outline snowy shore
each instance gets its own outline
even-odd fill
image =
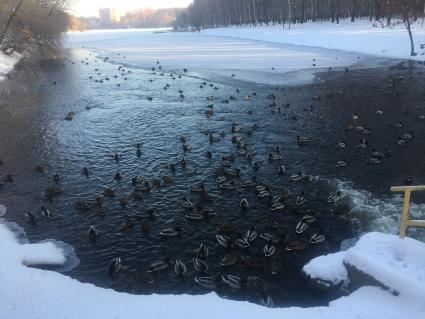
[[[221,36],[239,39],[254,40],[305,46],[338,50],[378,56],[389,58],[410,59],[425,61],[425,50],[420,47],[425,44],[425,26],[421,19],[412,25],[413,37],[417,55],[413,57],[410,56],[410,41],[406,29],[402,23],[391,28],[383,27],[376,22],[364,19],[353,22],[349,20],[342,20],[339,24],[328,22],[310,22],[302,24],[286,25],[284,29],[282,25],[231,27],[202,30],[202,34],[213,36]]]
[[[118,292],[83,283],[56,272],[32,268],[28,266],[48,264],[59,265],[65,263],[70,255],[50,241],[33,244],[27,242],[23,229],[16,225],[0,221],[0,257],[2,264],[0,275],[2,282],[0,286],[0,318],[17,319],[26,318],[30,319],[69,318],[89,319],[128,318],[172,318],[176,319],[207,318],[233,318],[237,316],[245,319],[266,317],[271,319],[289,317],[293,319],[340,318],[370,318],[374,319],[403,318],[420,319],[425,312],[425,306],[422,302],[425,292],[423,286],[425,279],[425,244],[408,238],[403,241],[392,235],[386,235],[379,233],[370,233],[363,236],[356,245],[345,252],[345,257],[365,272],[377,277],[400,294],[396,296],[377,287],[363,287],[346,296],[331,302],[328,306],[304,308],[293,307],[271,309],[250,303],[223,299],[212,293],[195,297],[187,295],[151,295],[141,296]],[[329,276],[329,269],[341,269],[340,258],[319,257],[306,266],[310,275],[320,277],[341,277],[339,271]],[[377,267],[385,267],[381,272]]]

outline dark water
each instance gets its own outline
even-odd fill
[[[328,194],[339,187],[335,180],[351,182],[354,188],[368,191],[379,199],[389,196],[389,186],[402,183],[408,173],[412,173],[416,184],[425,183],[425,119],[418,118],[425,113],[424,69],[422,65],[360,70],[321,76],[330,80],[302,87],[270,87],[240,82],[218,83],[203,79],[184,75],[180,76],[127,67],[121,72],[116,64],[105,62],[86,51],[74,50],[65,58],[40,66],[43,75],[30,75],[26,69],[17,70],[9,84],[13,90],[1,102],[0,156],[5,162],[0,168],[0,175],[12,174],[14,183],[3,182],[0,201],[8,207],[8,219],[25,226],[31,242],[51,238],[72,244],[80,260],[80,265],[68,274],[78,280],[133,293],[204,293],[208,291],[194,282],[195,273],[191,261],[202,241],[209,246],[209,275],[233,274],[244,278],[254,274],[270,283],[269,292],[276,305],[313,305],[326,303],[331,296],[316,291],[307,285],[301,274],[301,267],[313,257],[338,250],[342,240],[355,236],[367,228],[372,215],[353,222],[351,192],[345,191],[346,201],[336,209],[327,202]],[[279,275],[271,275],[271,260],[263,257],[264,240],[257,238],[247,250],[234,249],[242,254],[262,257],[265,266],[261,269],[250,269],[241,261],[230,267],[221,267],[219,263],[226,253],[215,238],[217,226],[233,222],[237,227],[231,238],[236,238],[254,226],[259,233],[273,231],[264,221],[269,216],[278,222],[278,233],[282,239],[277,248],[282,257],[282,269]],[[271,212],[267,201],[257,197],[254,189],[240,187],[241,182],[253,176],[276,196],[285,188],[290,191],[287,206],[283,211]],[[147,270],[150,263],[162,257],[186,261],[190,274],[183,279],[175,276],[172,269],[151,276],[153,283],[147,283]],[[222,156],[235,154],[232,168],[240,168],[240,177],[232,177],[236,190],[220,190],[214,173],[220,166]],[[183,196],[214,209],[217,214],[206,221],[188,221],[180,202]],[[148,182],[170,175],[174,182],[155,187],[140,200],[134,198],[131,178],[142,174]],[[99,216],[94,208],[85,212],[76,210],[75,202],[100,197],[106,187],[115,189],[116,199],[103,198],[104,216]],[[121,231],[120,227],[144,208],[153,208],[156,216],[148,233],[142,232],[139,220],[131,230]],[[295,240],[307,240],[316,232],[325,234],[326,242],[295,252],[286,252],[285,247]],[[255,290],[247,289],[238,293],[223,285],[218,293],[231,298],[258,301]],[[58,172],[63,193],[49,202],[42,198],[46,188],[54,185],[53,175]],[[204,182],[208,192],[219,195],[212,203],[202,203],[200,196],[190,191],[191,186]],[[256,173],[250,161],[243,157],[232,140],[235,136],[242,139],[260,168]],[[294,227],[306,211],[317,219],[304,234],[296,235]],[[31,212],[38,216],[41,204],[53,211],[50,219],[40,217],[37,225],[27,224],[24,213]],[[371,128],[367,138],[370,146],[363,151],[355,147],[363,135],[354,129],[346,130],[349,124]],[[380,165],[367,165],[372,148],[391,151],[392,157],[383,159]],[[122,258],[123,268],[116,279],[107,275],[108,262],[115,257]],[[172,239],[162,239],[159,231],[170,226],[182,226],[182,236]],[[310,183],[291,183],[288,178],[299,171],[320,178]],[[95,242],[88,240],[86,233],[90,225],[95,225],[101,232]],[[268,156],[278,146],[282,147],[283,161],[268,161]],[[415,137],[403,146],[396,144],[399,137],[412,130]],[[303,191],[305,195],[304,213],[295,206],[295,199]],[[296,144],[296,135],[310,137],[309,146],[301,147]],[[193,149],[184,153],[180,136],[186,136]],[[240,209],[239,203],[245,196],[251,205],[246,211]],[[334,143],[344,138],[348,148],[337,150]],[[210,143],[208,133],[225,136],[219,141]],[[336,161],[346,159],[347,167],[335,168]],[[76,112],[73,121],[64,120],[67,112]],[[136,157],[136,143],[142,144],[141,158]],[[277,173],[279,165],[285,165],[287,172],[281,176]],[[209,104],[213,104],[214,115],[206,117]],[[232,133],[232,123],[240,125],[242,130]],[[89,179],[81,173],[83,167],[89,167]],[[192,168],[196,170],[192,176],[185,176],[184,171]],[[122,181],[114,181],[117,170],[123,175]],[[393,128],[392,123],[403,121],[403,128]],[[123,197],[129,198],[125,208],[118,200]],[[183,169],[179,163],[184,156],[188,166]],[[37,165],[44,167],[44,173],[34,172]],[[176,173],[169,169],[170,163],[176,163]],[[120,155],[119,163],[113,159],[114,152]],[[256,92],[248,102],[242,98]],[[210,160],[204,155],[208,150],[213,154]],[[357,114],[360,119],[353,121],[352,114]],[[234,101],[225,102],[231,96],[237,97]],[[178,90],[183,90],[184,98],[179,97]],[[277,99],[268,98],[273,93]]]

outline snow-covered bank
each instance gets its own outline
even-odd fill
[[[283,30],[282,25],[235,27],[211,29],[203,30],[202,33],[206,35],[231,37],[239,39],[256,40],[279,43],[308,46],[321,48],[341,50],[349,52],[355,52],[391,58],[395,58],[425,60],[425,55],[421,55],[425,50],[421,48],[421,44],[425,44],[425,26],[422,21],[418,21],[412,25],[412,30],[416,49],[419,54],[414,57],[410,57],[410,41],[406,30],[403,24],[398,25],[392,28],[383,28],[380,26],[376,26],[377,22],[366,20],[358,20],[354,22],[347,20],[342,20],[339,24],[328,22],[312,22],[301,24],[293,24],[289,29],[287,24]]]
[[[156,33],[151,30],[122,30],[106,31],[92,31],[68,34],[66,45],[71,48],[79,48],[83,47],[98,51],[101,57],[108,56],[111,61],[149,69],[157,66],[156,61],[160,62],[163,70],[168,70],[182,72],[183,68],[189,68],[189,75],[212,79],[216,77],[268,84],[299,84],[308,83],[315,79],[314,73],[321,70],[327,70],[328,67],[341,68],[355,64],[362,64],[371,63],[370,58],[366,56],[352,53],[327,49],[296,46],[288,44],[249,40],[209,35],[207,33],[183,32]]]
[[[17,319],[25,318],[29,319],[70,318],[84,319],[109,318],[172,318],[176,319],[207,318],[234,318],[235,316],[243,318],[285,318],[289,317],[293,319],[340,318],[348,319],[353,318],[393,319],[403,318],[420,319],[425,312],[425,307],[422,303],[421,295],[417,296],[410,294],[408,300],[403,293],[397,297],[377,287],[364,287],[323,307],[299,308],[279,308],[271,309],[246,302],[232,301],[220,298],[213,293],[200,296],[176,295],[156,295],[140,296],[116,292],[109,289],[103,289],[90,284],[85,284],[58,273],[29,267],[27,265],[42,264],[59,264],[65,261],[65,255],[62,250],[54,246],[51,242],[35,244],[26,243],[22,234],[16,233],[20,229],[15,226],[15,234],[5,224],[0,222],[0,258],[2,262],[0,269],[1,284],[0,289],[0,318]],[[410,239],[405,241],[407,246],[398,246],[401,250],[397,250],[391,244],[395,241],[386,235],[372,235],[352,248],[352,252],[366,257],[374,252],[381,252],[381,255],[396,257],[397,264],[393,267],[391,259],[384,259],[387,268],[395,270],[391,273],[396,277],[397,271],[401,271],[400,280],[409,274],[412,280],[418,280],[422,286],[425,279],[423,271],[415,266],[421,265],[411,258],[412,254],[424,255],[425,245]],[[370,241],[371,236],[379,236],[376,248],[374,250],[374,240]],[[385,241],[390,250],[388,255],[382,249]],[[327,263],[321,263],[321,267],[327,267]],[[400,267],[407,263],[406,267]]]
[[[4,79],[5,75],[12,70],[16,63],[20,60],[21,56],[20,54],[14,53],[11,55],[7,55],[1,52],[0,53],[0,81]]]
[[[394,235],[390,235],[376,232],[371,232],[362,236],[354,246],[345,251],[318,257],[312,260],[304,266],[303,271],[311,278],[320,280],[333,285],[340,283],[348,283],[350,279],[346,267],[352,267],[373,278],[384,286],[397,293],[403,299],[415,303],[419,306],[421,300],[425,300],[425,244],[414,239],[410,238],[401,239]],[[425,305],[422,305],[422,314],[425,315]]]

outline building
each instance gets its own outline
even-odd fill
[[[106,24],[115,23],[119,23],[121,19],[120,14],[118,10],[113,8],[100,8],[99,11],[99,16],[101,23]]]

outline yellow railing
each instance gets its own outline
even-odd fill
[[[391,192],[404,192],[404,198],[403,203],[402,216],[400,224],[400,237],[402,240],[405,236],[406,229],[408,226],[421,227],[425,227],[425,220],[411,220],[408,218],[410,202],[411,192],[418,191],[425,191],[425,185],[418,186],[401,186],[391,187]]]

